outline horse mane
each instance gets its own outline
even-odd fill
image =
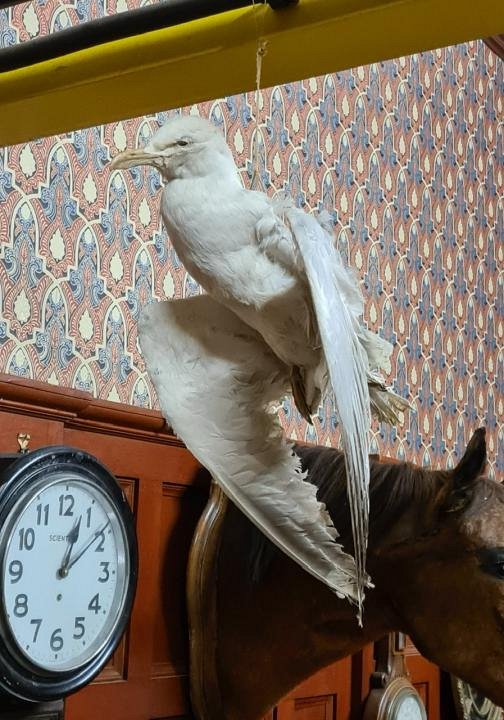
[[[371,458],[370,463],[370,496],[369,545],[372,546],[409,506],[424,507],[436,496],[442,482],[442,473],[436,472],[405,462],[382,462]],[[301,460],[303,470],[307,471],[306,481],[310,482],[317,486],[317,499],[324,503],[339,534],[338,542],[342,544],[346,552],[353,553],[353,543],[349,504],[346,487],[346,475],[344,455],[341,451],[328,447],[295,445],[294,450]],[[277,549],[254,526],[250,549],[250,560],[251,576],[254,581],[259,581]]]

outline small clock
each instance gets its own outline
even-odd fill
[[[415,689],[405,677],[397,677],[390,681],[385,688],[372,690],[369,696],[364,717],[367,720],[427,720],[426,711],[421,699]]]
[[[404,656],[405,640],[403,633],[391,633],[390,635],[375,643],[375,651],[376,669],[371,678],[372,689],[367,700],[363,716],[364,720],[427,720],[427,714],[422,700],[409,680]]]
[[[137,548],[133,517],[126,498],[112,474],[90,454],[67,447],[50,447],[22,455],[0,474],[0,686],[4,692],[26,700],[43,701],[63,697],[87,684],[104,666],[120,640],[130,616],[135,593],[137,572]]]

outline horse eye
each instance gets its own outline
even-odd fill
[[[177,140],[177,145],[181,147],[187,146],[189,144],[188,141],[184,140],[179,140],[178,142]]]
[[[504,580],[504,547],[497,547],[495,548],[488,548],[482,549],[477,552],[477,556],[480,562],[481,569],[486,573],[496,578]]]

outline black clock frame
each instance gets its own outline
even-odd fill
[[[123,608],[116,625],[108,640],[93,657],[81,666],[72,670],[62,671],[46,671],[23,659],[21,663],[15,655],[21,656],[6,621],[4,604],[0,597],[0,690],[9,695],[27,701],[40,702],[59,699],[77,691],[90,682],[103,668],[119,643],[128,623],[135,598],[138,570],[138,552],[134,518],[126,498],[112,473],[94,457],[87,452],[66,446],[48,446],[26,454],[1,456],[0,489],[0,533],[9,514],[21,495],[25,493],[31,484],[40,480],[45,473],[64,470],[70,471],[97,484],[116,508],[124,526],[129,557],[129,571]],[[3,552],[0,556],[0,568],[3,563]]]

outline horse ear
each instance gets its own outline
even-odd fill
[[[454,479],[456,485],[463,486],[470,484],[483,473],[486,463],[486,443],[485,436],[486,432],[484,426],[475,431],[469,443],[463,456],[457,465],[454,470]]]
[[[465,509],[471,498],[474,484],[478,477],[483,474],[486,464],[486,453],[485,428],[482,427],[476,430],[468,444],[465,452],[460,461],[451,473],[451,479],[452,487],[444,507],[450,512],[456,512]]]

